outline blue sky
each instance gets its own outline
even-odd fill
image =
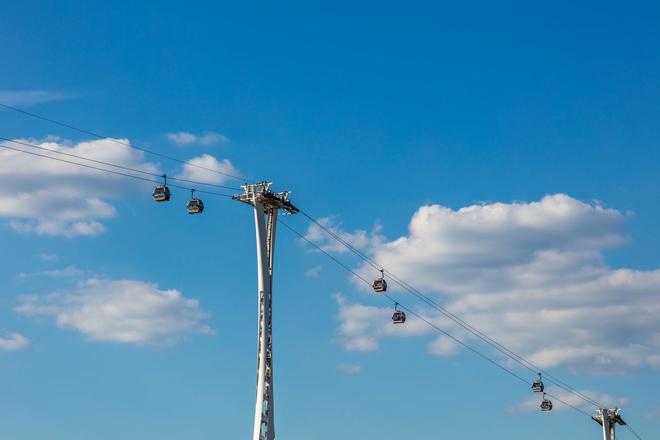
[[[25,1],[4,5],[0,20],[0,101],[138,146],[292,190],[293,201],[368,254],[472,323],[600,401],[623,405],[625,417],[644,439],[658,437],[660,345],[659,177],[660,60],[658,50],[660,9],[656,3],[558,2],[544,6],[518,2],[447,4],[432,2],[282,2],[116,3]],[[219,197],[205,196],[206,213],[195,217],[185,214],[186,191],[175,191],[171,204],[154,204],[149,185],[7,151],[0,151],[0,409],[2,439],[178,439],[245,438],[251,433],[254,396],[256,289],[253,219],[248,207]],[[411,319],[403,329],[388,323],[391,305],[365,290],[341,268],[280,227],[275,278],[275,369],[278,437],[320,439],[443,436],[505,439],[596,438],[599,427],[586,417],[568,409],[540,415],[527,387]],[[155,172],[235,186],[237,182],[7,110],[0,110],[0,136]],[[327,240],[300,215],[284,221],[366,277],[377,275]],[[394,297],[486,353],[505,361],[440,319],[406,293],[392,289]]]

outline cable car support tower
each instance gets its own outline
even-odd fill
[[[625,426],[626,424],[621,417],[619,408],[611,409],[601,408],[596,416],[593,416],[592,419],[601,425],[603,432],[603,440],[616,440],[616,435],[615,428],[617,424],[620,425]]]
[[[275,239],[278,211],[283,210],[285,214],[295,214],[299,212],[289,200],[289,192],[281,192],[275,193],[269,190],[271,182],[260,182],[258,183],[241,185],[245,193],[233,196],[233,199],[251,205],[254,210],[256,233],[258,277],[258,335],[256,401],[253,436],[253,440],[275,440],[274,414],[273,358],[272,337],[272,286]]]

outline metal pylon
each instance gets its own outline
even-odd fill
[[[615,429],[617,424],[624,426],[626,425],[620,415],[620,410],[617,408],[613,409],[601,408],[596,416],[591,418],[602,426],[604,440],[616,440],[616,431]]]
[[[258,332],[256,401],[253,436],[253,440],[274,440],[275,436],[274,415],[274,398],[272,324],[272,285],[275,241],[277,218],[279,210],[283,210],[287,213],[294,214],[299,211],[289,202],[289,192],[272,193],[269,189],[271,183],[267,182],[243,185],[244,193],[233,197],[233,199],[252,205],[254,209],[256,232],[258,279]]]

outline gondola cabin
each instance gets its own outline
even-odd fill
[[[204,205],[202,200],[198,199],[192,199],[188,202],[187,206],[187,210],[189,214],[198,214],[203,212],[204,210]]]
[[[541,411],[551,411],[553,407],[552,402],[549,400],[544,398],[541,403],[540,405]]]
[[[374,292],[379,293],[386,292],[387,288],[387,284],[385,280],[383,278],[379,278],[379,279],[374,280],[372,287],[373,287]]]
[[[402,311],[398,311],[398,310],[394,312],[392,316],[392,320],[393,324],[401,324],[405,323],[406,319],[406,314]]]
[[[157,185],[153,191],[152,195],[154,200],[158,202],[160,202],[169,201],[171,197],[171,193],[167,185]]]

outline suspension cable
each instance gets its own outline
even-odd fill
[[[86,168],[121,176],[154,183],[160,183],[159,181],[145,177],[135,175],[107,169],[59,158],[54,157],[34,152],[23,150],[6,145],[0,143],[0,148],[40,157]],[[232,198],[232,195],[203,190],[195,190],[198,192],[211,195]],[[189,191],[193,188],[175,184],[169,184],[175,188],[184,189]]]
[[[192,167],[198,168],[234,179],[243,182],[245,178],[212,168],[206,167],[187,160],[184,160],[152,150],[131,144],[118,139],[100,134],[96,132],[80,128],[68,123],[62,122],[34,113],[6,104],[0,102],[1,107],[50,123],[101,139],[107,139],[113,142],[139,150],[152,155],[176,162],[186,164]]]
[[[18,140],[0,137],[0,141],[10,142],[15,144],[24,146],[61,155],[113,167],[155,177],[162,177],[162,174],[154,173],[122,165],[112,163],[74,154],[48,148]],[[166,177],[171,180],[219,188],[239,191],[242,189],[238,188],[232,187],[205,182],[197,181],[175,177]]]
[[[630,425],[626,423],[624,426],[638,439],[641,440],[643,439],[637,433]]]

